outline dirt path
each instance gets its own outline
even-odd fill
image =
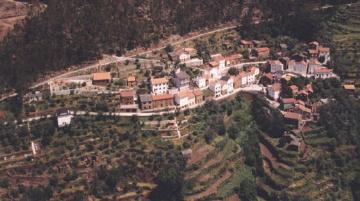
[[[203,166],[202,164],[200,169],[199,167],[199,169],[195,171],[190,173],[191,174],[186,175],[185,179],[189,179],[196,176],[202,172],[200,171],[203,171],[205,169],[209,168],[209,167],[214,165],[222,160],[223,160],[224,156],[221,154],[218,155],[205,163]]]
[[[191,201],[199,200],[200,199],[211,195],[217,192],[218,187],[224,182],[232,176],[231,172],[227,171],[223,176],[216,181],[208,188],[204,191],[200,193],[187,197],[186,200]]]

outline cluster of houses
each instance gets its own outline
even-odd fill
[[[272,60],[268,62],[270,69],[271,73],[278,74],[276,75],[281,75],[285,73],[291,73],[305,77],[313,78],[318,79],[318,78],[323,79],[337,77],[337,75],[333,73],[333,70],[328,68],[324,66],[330,62],[330,49],[325,47],[320,46],[318,42],[310,42],[308,52],[308,57],[300,57],[296,60],[291,60],[287,58],[282,58],[279,60]]]

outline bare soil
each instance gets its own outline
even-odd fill
[[[13,0],[1,0],[0,3],[0,40],[2,40],[7,34],[9,32],[13,29],[14,25],[24,20],[29,10],[29,6],[24,3],[15,1]]]

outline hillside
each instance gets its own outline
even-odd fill
[[[360,22],[360,18],[359,14],[360,10],[360,2],[352,4],[351,6],[343,6],[338,9],[332,17],[325,21],[324,25],[324,29],[321,35],[320,40],[326,41],[327,43],[331,45],[334,52],[334,65],[336,69],[343,77],[348,78],[350,82],[354,82],[360,78],[359,68],[360,62],[359,56],[360,34],[360,30],[359,26]]]
[[[28,7],[25,3],[22,3],[11,0],[5,0],[0,2],[0,40],[2,40],[6,35],[6,34],[12,30],[15,24],[20,22],[24,20],[27,14],[29,8]]]

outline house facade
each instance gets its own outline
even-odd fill
[[[214,97],[219,97],[221,96],[222,88],[222,84],[221,86],[220,82],[212,81],[214,82],[210,82],[209,89],[214,93]]]
[[[154,78],[152,79],[151,80],[151,87],[152,93],[157,95],[162,94],[163,94],[167,93],[169,85],[168,87],[168,79],[166,78]]]
[[[278,100],[280,96],[281,89],[281,85],[280,83],[276,83],[272,85],[269,85],[267,88],[267,92],[268,96],[272,98],[274,100]]]
[[[63,108],[62,108],[58,110],[57,111],[56,113],[58,126],[59,128],[64,127],[71,124],[71,123],[73,116],[71,113],[71,111],[67,109]]]
[[[281,72],[284,71],[284,67],[283,63],[282,63],[278,60],[272,60],[267,63],[269,64],[271,71],[271,73]]]
[[[120,95],[120,103],[123,105],[130,105],[135,104],[135,92],[132,90],[123,90],[125,91],[121,91],[119,95]]]
[[[174,78],[172,78],[172,80],[174,84],[177,88],[188,88],[190,83],[190,77],[186,72],[180,71],[182,72],[175,73]]]
[[[298,74],[299,74],[305,77],[307,74],[307,69],[308,65],[307,62],[303,61],[298,62],[294,60],[290,60],[288,64],[288,71],[291,72]]]
[[[174,105],[174,98],[172,94],[161,94],[159,95],[152,95],[152,104],[153,109],[156,109],[170,107]]]

